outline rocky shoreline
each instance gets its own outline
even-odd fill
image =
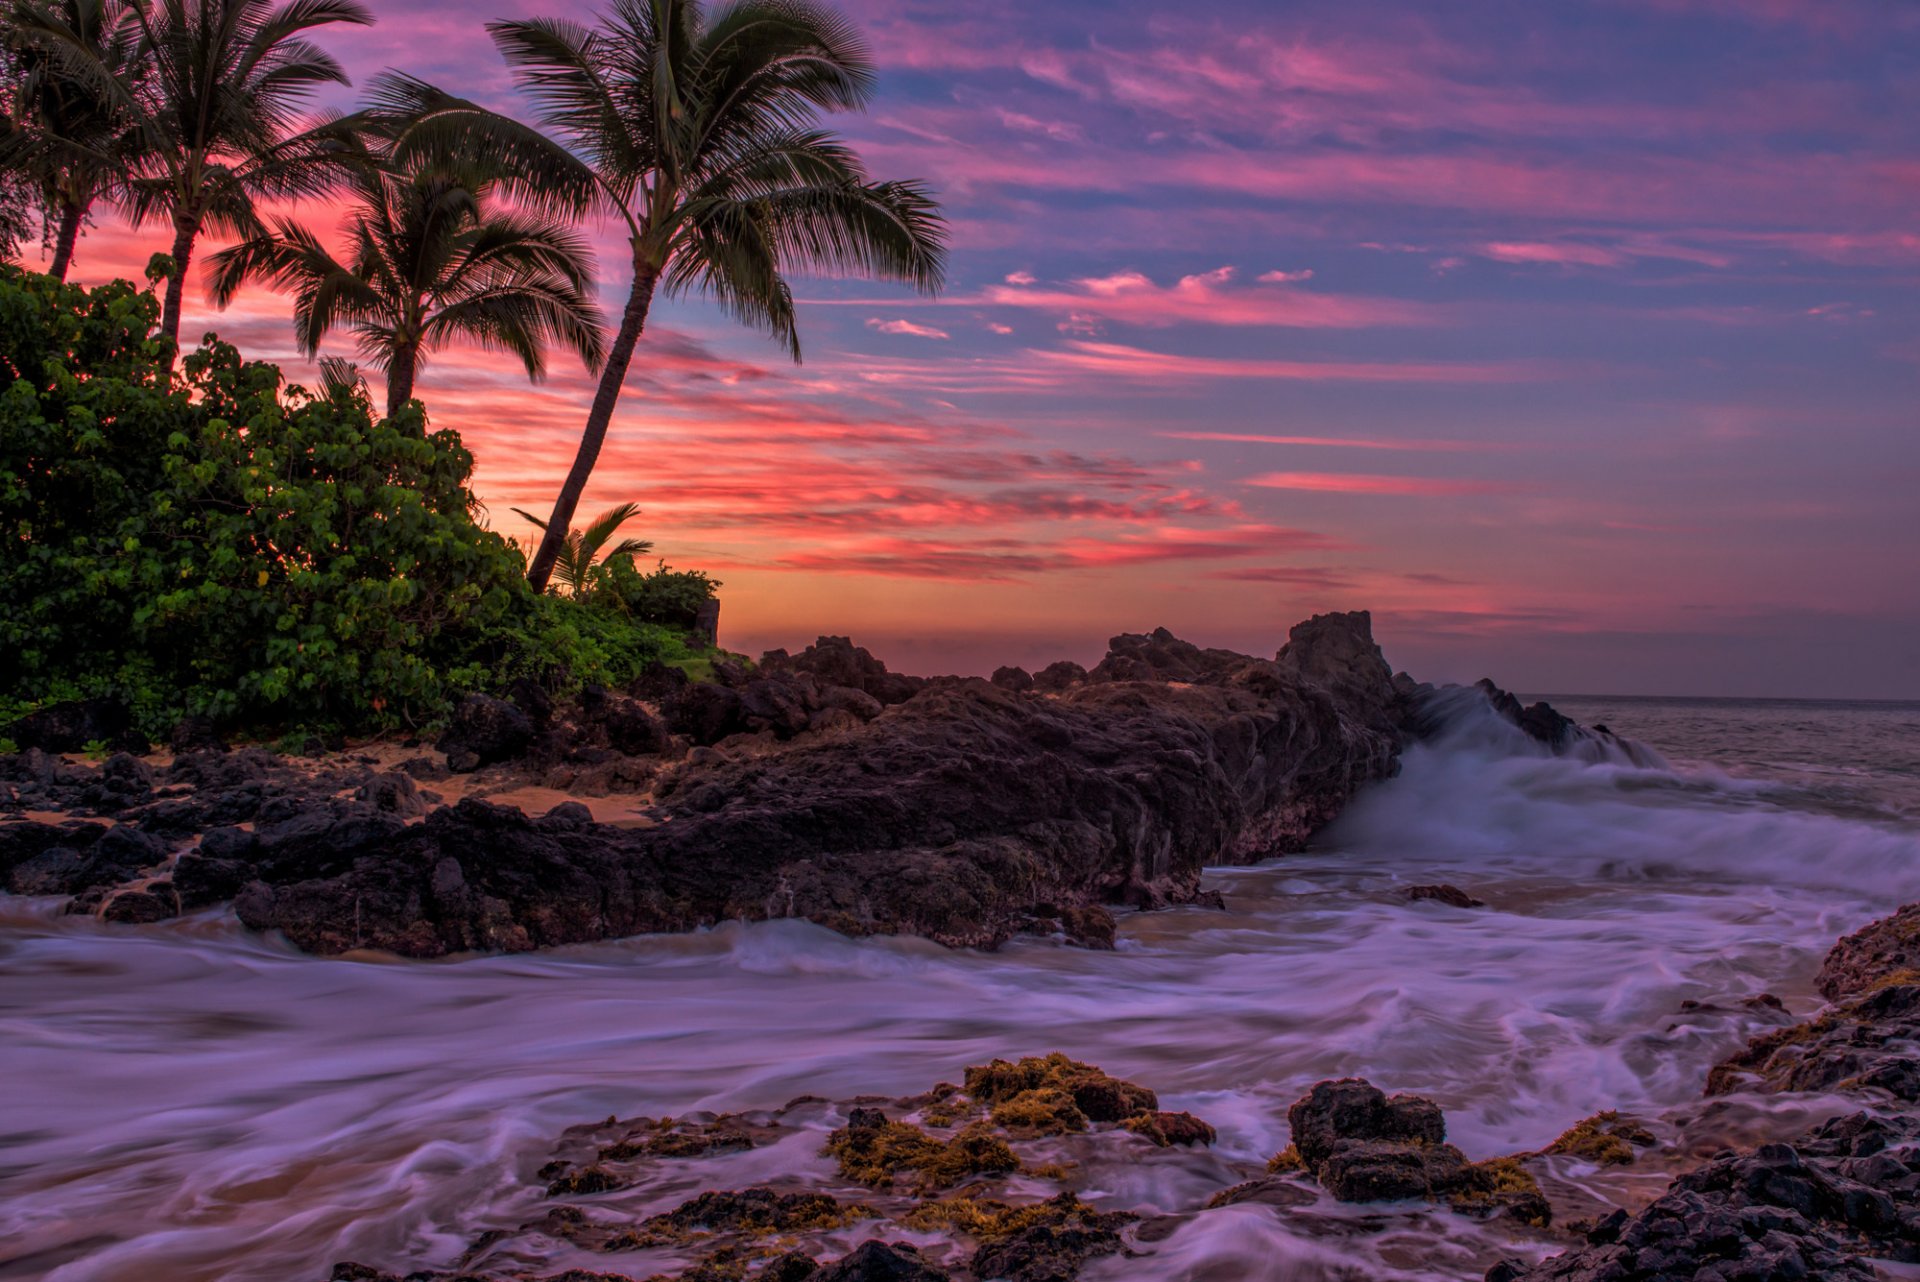
[[[743,920],[801,917],[849,934],[916,934],[953,946],[992,947],[1021,932],[1054,933],[1096,948],[1112,943],[1112,907],[1149,908],[1195,900],[1203,867],[1247,863],[1297,850],[1366,784],[1393,774],[1402,742],[1418,732],[1423,688],[1390,672],[1363,613],[1318,616],[1298,626],[1273,660],[1196,647],[1165,632],[1121,636],[1092,671],[1058,663],[1036,675],[1004,668],[992,680],[903,677],[839,637],[695,684],[664,668],[621,693],[593,689],[561,709],[536,688],[466,699],[435,746],[385,761],[361,753],[301,763],[257,749],[225,752],[205,726],[184,726],[164,764],[119,752],[95,767],[50,752],[114,719],[80,707],[13,728],[28,750],[0,760],[0,883],[15,894],[71,896],[69,910],[140,923],[231,900],[242,923],[322,954],[374,948],[412,957],[535,948]],[[596,817],[593,798],[621,798],[617,820]]]
[[[1438,730],[1450,700],[1475,699],[1556,752],[1614,751],[1620,742],[1496,689],[1437,691],[1390,672],[1363,613],[1309,619],[1271,660],[1197,648],[1165,632],[1117,637],[1100,665],[999,671],[992,681],[903,677],[841,638],[693,682],[669,671],[556,708],[535,688],[467,700],[439,740],[300,758],[222,745],[207,725],[182,726],[170,757],[64,755],[114,718],[79,706],[25,728],[27,750],[0,760],[0,884],[14,894],[65,897],[64,911],[141,924],[229,902],[241,922],[321,954],[373,948],[409,957],[529,949],[743,919],[804,918],[850,935],[913,934],[954,946],[993,947],[1022,932],[1111,947],[1115,909],[1201,901],[1200,870],[1296,851],[1367,783],[1391,776],[1404,746]],[[408,1282],[521,1279],[600,1282],[629,1275],[549,1262],[647,1250],[682,1282],[1066,1280],[1096,1261],[1144,1256],[1194,1218],[1250,1205],[1321,1217],[1329,1203],[1420,1202],[1500,1226],[1533,1257],[1493,1265],[1487,1282],[1599,1282],[1876,1277],[1871,1261],[1920,1259],[1920,904],[1839,941],[1817,981],[1826,1009],[1796,1024],[1776,1003],[1748,1014],[1774,1026],[1712,1070],[1707,1095],[1809,1092],[1861,1102],[1785,1143],[1712,1153],[1663,1152],[1648,1168],[1680,1171],[1667,1190],[1632,1214],[1561,1203],[1555,1162],[1634,1165],[1668,1138],[1615,1113],[1577,1121],[1548,1149],[1473,1161],[1450,1143],[1439,1107],[1352,1079],[1318,1083],[1289,1110],[1294,1145],[1252,1170],[1206,1158],[1216,1191],[1182,1211],[1145,1218],[1096,1206],[1102,1171],[1201,1159],[1215,1137],[1205,1118],[1161,1110],[1153,1090],[1057,1055],[980,1064],[914,1098],[801,1099],[763,1114],[608,1120],[569,1130],[530,1181],[539,1216],[480,1236],[452,1272],[407,1274]],[[704,1161],[782,1144],[787,1163],[747,1184],[706,1179]],[[1450,885],[1408,885],[1406,895],[1470,909],[1480,901]],[[399,1282],[376,1266],[339,1263],[336,1282]]]

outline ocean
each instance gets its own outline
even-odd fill
[[[1563,1241],[1418,1205],[1204,1206],[1287,1143],[1286,1107],[1320,1078],[1356,1075],[1440,1102],[1454,1140],[1474,1159],[1542,1148],[1581,1118],[1611,1108],[1645,1121],[1661,1143],[1632,1167],[1596,1169],[1573,1158],[1547,1158],[1541,1179],[1564,1219],[1646,1202],[1678,1171],[1723,1146],[1776,1138],[1852,1105],[1839,1098],[1701,1095],[1707,1069],[1769,1023],[1746,999],[1770,992],[1802,1015],[1818,1007],[1810,981],[1832,940],[1920,895],[1920,705],[1565,697],[1559,707],[1649,746],[1636,756],[1551,757],[1483,708],[1469,708],[1297,856],[1209,874],[1225,905],[1124,916],[1119,950],[1102,954],[1026,939],[993,953],[951,952],[919,940],[850,940],[801,922],[776,922],[520,955],[416,963],[304,956],[215,912],[138,928],[56,916],[53,901],[0,900],[0,1278],[87,1282],[319,1280],[342,1258],[398,1270],[450,1266],[479,1234],[536,1219],[544,1203],[537,1172],[563,1128],[603,1117],[772,1108],[803,1093],[834,1099],[919,1092],[989,1058],[1060,1050],[1157,1089],[1164,1109],[1189,1110],[1219,1128],[1213,1148],[1083,1153],[1076,1185],[1096,1205],[1173,1217],[1136,1258],[1095,1263],[1088,1281],[1466,1282],[1499,1258],[1551,1255]],[[833,1164],[819,1150],[838,1106],[780,1145],[682,1163],[653,1183],[591,1200],[595,1215],[645,1215],[699,1192],[779,1178],[830,1184]],[[551,1272],[572,1266],[644,1276],[679,1262],[661,1250],[603,1256],[512,1238],[474,1261]],[[1410,884],[1448,882],[1487,902],[1475,910],[1407,898]],[[843,1247],[880,1230],[847,1229]]]

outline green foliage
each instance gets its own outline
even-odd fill
[[[183,713],[208,713],[233,726],[300,725],[362,729],[432,720],[453,695],[530,674],[555,687],[628,680],[651,660],[689,656],[673,632],[607,604],[537,597],[525,583],[519,550],[474,521],[469,455],[454,432],[429,433],[417,402],[391,418],[376,418],[360,383],[335,378],[321,393],[283,386],[279,370],[213,341],[169,371],[170,344],[150,336],[158,310],[153,297],[121,281],[91,291],[0,266],[0,651],[14,660],[0,669],[0,708],[99,694],[124,700],[144,729],[158,735]]]
[[[629,557],[608,565],[604,589],[635,621],[661,625],[682,631],[692,630],[702,605],[716,596],[721,583],[701,571],[678,571],[670,569],[662,559],[651,573],[641,573]]]
[[[613,544],[613,537],[620,527],[641,512],[637,505],[629,502],[618,505],[600,514],[583,529],[568,529],[560,545],[560,552],[554,568],[552,591],[563,591],[573,598],[587,598],[601,591],[614,565],[624,562],[630,567],[633,557],[651,552],[652,543],[631,537]],[[513,510],[544,533],[548,523],[521,509]]]

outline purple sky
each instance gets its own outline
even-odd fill
[[[949,293],[932,303],[856,282],[804,281],[802,367],[699,303],[658,310],[587,509],[630,498],[670,562],[712,568],[726,582],[723,641],[745,651],[844,631],[908,670],[968,670],[1098,656],[1109,633],[1165,625],[1195,641],[1271,652],[1294,620],[1321,609],[1371,607],[1390,660],[1424,678],[1495,678],[1531,690],[1920,698],[1920,304],[1920,6],[1889,0],[1307,0],[1159,5],[1107,0],[858,0],[842,6],[868,34],[884,74],[874,111],[839,121],[881,177],[924,177],[942,191],[956,239]],[[500,528],[518,532],[507,507],[546,504],[570,456],[589,385],[572,369],[536,389],[478,353],[451,353],[425,371],[419,390],[439,424],[460,427],[480,459],[479,487]],[[377,28],[324,37],[360,79],[389,64],[512,109],[508,80],[479,23],[500,14],[587,12],[569,5],[383,0]],[[256,293],[217,317],[196,288],[189,318],[276,359],[291,348],[283,300]],[[89,282],[144,260],[160,233],[128,234],[108,216],[82,247],[75,278]]]

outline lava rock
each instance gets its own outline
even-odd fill
[[[933,684],[869,722],[780,746],[736,754],[696,751],[653,786],[658,823],[642,828],[547,823],[469,799],[404,830],[391,815],[338,835],[332,818],[305,819],[295,856],[282,858],[291,836],[263,823],[260,882],[235,901],[243,921],[318,951],[381,946],[413,956],[484,947],[514,950],[646,932],[685,930],[731,919],[805,918],[848,934],[915,934],[954,946],[995,946],[1043,915],[1093,943],[1108,938],[1107,903],[1149,907],[1200,899],[1200,870],[1295,851],[1363,785],[1394,770],[1399,736],[1370,728],[1373,707],[1395,695],[1387,687],[1356,708],[1266,661],[1181,646],[1159,645],[1188,659],[1190,682],[1103,680],[1045,700],[1018,696],[977,678]],[[671,726],[699,742],[743,722],[750,687],[795,697],[820,686],[810,672],[787,673],[774,661],[775,677],[691,686],[665,710]],[[848,663],[833,672],[871,682],[878,675]],[[754,705],[765,718],[787,715],[778,700]]]
[[[1088,675],[1084,666],[1069,660],[1062,660],[1050,664],[1034,675],[1034,688],[1044,692],[1059,692],[1084,682]]]
[[[810,1282],[950,1282],[949,1275],[924,1261],[915,1247],[907,1243],[888,1243],[870,1239],[841,1259],[823,1267],[811,1275]]]
[[[1016,666],[1002,666],[995,670],[990,679],[995,686],[1017,693],[1032,689],[1034,685],[1034,677],[1023,668]]]
[[[456,772],[469,772],[482,766],[511,760],[523,753],[533,738],[536,726],[528,714],[515,704],[483,694],[470,694],[456,705],[446,731],[435,747],[447,756],[449,768]]]
[[[1403,892],[1410,902],[1436,901],[1458,908],[1469,909],[1487,907],[1485,902],[1450,884],[1412,885]]]

